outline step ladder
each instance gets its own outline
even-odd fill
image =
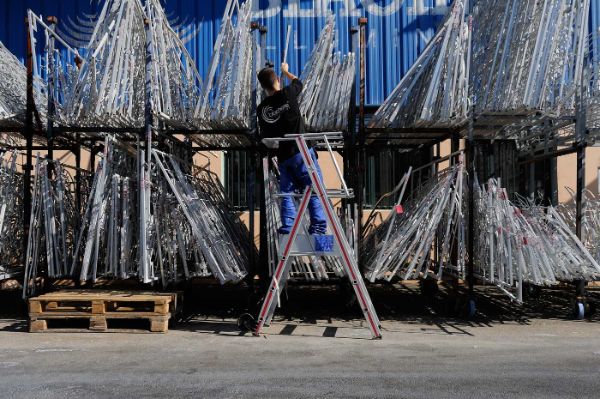
[[[280,258],[274,273],[266,296],[262,305],[254,331],[254,335],[259,335],[265,325],[269,325],[279,301],[280,291],[287,280],[290,272],[291,258],[301,256],[328,256],[339,257],[346,273],[351,283],[370,330],[374,338],[381,338],[380,323],[359,269],[353,250],[350,245],[339,220],[334,211],[330,198],[353,198],[353,193],[346,185],[338,165],[334,158],[330,140],[343,140],[341,133],[312,133],[308,134],[287,135],[283,138],[264,139],[273,142],[291,141],[295,142],[306,166],[313,186],[306,187],[302,194],[285,194],[299,198],[299,204],[297,208],[297,214],[289,235],[280,236]],[[327,190],[319,177],[316,166],[309,152],[307,141],[323,146],[329,151],[332,157],[336,171],[342,183],[342,190]],[[301,226],[308,208],[309,201],[312,195],[316,195],[323,208],[331,235],[315,236],[300,234]]]

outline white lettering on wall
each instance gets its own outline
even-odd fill
[[[281,12],[282,7],[281,0],[268,0],[268,4],[266,8],[260,8],[260,0],[255,0],[253,3],[253,12],[254,18],[268,18],[273,17],[277,15]]]
[[[320,16],[324,16],[321,9],[321,14],[317,14],[319,4],[318,4],[315,10],[315,1],[313,1],[313,8],[302,8],[300,4],[302,0],[288,0],[288,8],[283,10],[283,14],[285,18],[311,17]],[[317,2],[321,3],[320,1]]]
[[[404,1],[405,0],[391,0],[385,5],[381,5],[375,0],[360,0],[366,10],[368,14],[379,16],[388,16],[393,14],[399,11]],[[421,0],[419,1],[425,1]]]
[[[324,17],[330,14],[332,9],[336,10],[339,15],[345,17],[359,17],[362,15],[361,8],[365,10],[367,16],[389,16],[398,12],[404,4],[404,0],[315,0],[308,2],[301,0],[288,0],[285,9],[282,5],[282,0],[268,0],[268,6],[260,5],[263,1],[255,0],[253,7],[255,18],[268,18],[276,16],[282,11],[285,18],[301,18]],[[426,5],[431,0],[414,0],[407,4],[407,12],[411,15],[444,15],[448,9],[447,0],[433,0],[433,6]]]
[[[338,12],[341,16],[348,17],[361,17],[361,12],[357,5],[355,0],[331,0],[330,4],[332,9],[336,9],[333,7],[340,7]]]

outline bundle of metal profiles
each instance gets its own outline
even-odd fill
[[[17,153],[14,151],[6,156],[0,148],[0,265],[0,280],[12,277],[22,272],[23,230],[22,217],[23,207],[21,191],[21,187],[23,187],[22,175],[17,172]]]
[[[254,56],[257,52],[256,42],[253,38],[250,28],[253,0],[249,0],[240,5],[238,0],[228,0],[223,18],[221,22],[221,27],[214,46],[214,51],[209,66],[208,72],[199,102],[197,103],[194,116],[197,125],[203,129],[233,130],[238,129],[250,129],[253,105],[253,94],[256,88],[256,63],[259,58]]]
[[[224,201],[217,202],[203,191],[197,191],[174,158],[156,150],[152,150],[152,155],[166,184],[164,188],[165,194],[170,189],[168,193],[172,201],[176,201],[182,214],[190,229],[189,238],[193,248],[199,247],[200,263],[208,266],[213,276],[223,284],[227,282],[238,282],[245,277],[250,253],[243,252],[243,246],[237,245],[237,240],[244,234],[239,230],[240,225],[229,221],[232,216],[219,207]],[[206,266],[202,266],[205,271]]]
[[[272,276],[279,261],[280,257],[279,238],[278,229],[281,224],[280,207],[280,197],[275,193],[279,193],[278,170],[278,166],[275,160],[272,160],[272,167],[269,169],[269,162],[268,158],[263,158],[263,166],[265,181],[265,195],[267,231],[268,245],[269,275]],[[291,264],[290,275],[290,279],[299,279],[309,281],[322,281],[334,276],[343,277],[345,274],[343,266],[339,260],[332,256],[313,256],[294,257]],[[305,215],[305,222],[301,225],[303,230],[301,234],[309,235],[307,227],[310,224],[308,215]]]
[[[159,120],[170,126],[189,128],[193,127],[194,107],[199,102],[202,80],[194,62],[177,33],[171,27],[159,0],[146,0],[146,16],[148,20],[146,35],[152,36],[146,39],[147,45],[151,46],[152,67],[150,71],[146,71],[146,79],[150,76],[152,80],[153,111]]]
[[[106,138],[104,155],[96,171],[81,221],[66,183],[66,176],[59,163],[38,159],[36,171],[26,266],[26,282],[34,282],[42,262],[47,263],[47,275],[52,278],[77,277],[82,281],[95,281],[99,278],[113,278],[124,279],[137,277],[144,283],[161,282],[163,286],[185,279],[212,275],[222,283],[239,282],[247,273],[251,247],[240,243],[247,241],[249,233],[236,217],[227,201],[222,187],[208,171],[201,171],[192,179],[172,156],[152,149],[155,166],[151,178],[150,197],[153,205],[151,214],[137,195],[150,186],[149,181],[139,182],[139,162],[126,147],[120,147],[117,141]],[[35,288],[34,284],[25,284],[24,294],[28,296]],[[53,165],[53,178],[48,178],[48,166]]]
[[[98,19],[91,39],[86,49],[84,61],[71,87],[66,87],[63,109],[59,108],[58,117],[67,124],[82,126],[113,126],[142,127],[144,120],[144,88],[146,51],[145,12],[140,0],[107,0]],[[160,54],[166,58],[169,54]]]
[[[212,275],[222,283],[239,281],[245,276],[249,260],[248,247],[236,244],[244,239],[244,232],[225,203],[221,186],[217,186],[213,177],[202,174],[194,180],[199,184],[195,187],[174,158],[152,149],[152,155],[156,166],[152,179],[150,198],[153,205],[151,214],[142,195],[135,194],[145,191],[150,181],[139,182],[134,176],[139,176],[135,171],[137,160],[116,149],[115,143],[107,140],[107,149],[95,175],[84,218],[77,240],[71,273],[79,276],[82,281],[95,280],[99,277],[126,278],[137,276],[146,284],[159,280],[163,285],[194,277]],[[145,238],[143,234],[144,227],[147,232]]]
[[[304,87],[299,100],[301,111],[305,118],[308,130],[313,132],[344,131],[348,129],[348,120],[352,90],[356,72],[356,62],[354,52],[343,57],[339,52],[334,54],[335,40],[335,17],[331,15],[321,33],[319,39],[301,76]]]
[[[370,124],[370,128],[404,128],[428,126],[450,126],[457,125],[464,121],[467,115],[468,101],[469,55],[470,39],[467,14],[464,0],[456,0],[452,6],[448,14],[435,35],[396,88],[391,93],[373,117]]]
[[[231,250],[238,251],[237,259],[241,258],[242,262],[238,267],[239,270],[247,270],[250,263],[251,258],[258,255],[256,247],[252,241],[248,239],[251,235],[249,229],[239,217],[239,213],[228,198],[225,188],[222,184],[219,176],[205,167],[200,167],[194,171],[192,176],[189,176],[190,183],[195,191],[203,200],[206,205],[210,207],[211,222],[219,228],[226,229],[226,233],[223,237],[230,236],[230,241],[229,245]]]
[[[395,207],[384,222],[367,237],[363,244],[361,254],[365,267],[365,276],[373,282],[380,279],[392,280],[396,276],[403,280],[421,277],[440,279],[444,271],[449,269],[464,276],[465,247],[463,197],[465,169],[462,161],[434,175],[425,183],[417,182],[417,189],[409,199],[405,198],[406,189],[414,171],[409,170],[400,182],[400,191]],[[436,239],[440,247],[432,258],[432,252]],[[451,255],[454,250],[458,253],[456,263],[451,259]]]
[[[9,127],[18,127],[24,125],[25,121],[26,97],[26,92],[27,80],[26,69],[20,61],[0,42],[0,126]],[[45,87],[39,79],[34,80],[34,98],[39,114],[39,120],[45,120],[47,100],[44,90]]]
[[[34,281],[37,276],[39,263],[44,261],[47,266],[48,276],[53,278],[68,276],[73,265],[73,249],[74,239],[79,221],[79,214],[69,184],[69,177],[59,162],[43,159],[38,155],[36,159],[35,176],[32,199],[32,210],[27,241],[27,252],[25,260],[25,282]],[[24,283],[24,294],[28,293],[31,287]]]
[[[138,211],[135,190],[137,181],[135,177],[136,160],[121,151],[116,150],[113,141],[107,139],[105,143],[105,151],[96,171],[80,225],[78,229],[74,246],[73,262],[67,275],[74,277],[78,275],[81,281],[95,280],[100,276],[126,278],[136,274],[137,270],[135,260],[139,230],[137,230]],[[140,273],[140,278],[146,277],[146,271]]]
[[[598,53],[596,44],[600,43],[600,32],[596,31],[591,33],[589,39],[589,45],[584,56],[584,71],[581,97],[582,101],[582,107],[585,114],[585,126],[587,127],[589,136],[588,135],[589,144],[596,144],[600,135],[600,56]]]
[[[572,111],[575,106],[575,94],[583,76],[584,54],[589,46],[588,38],[589,0],[502,0],[478,0],[474,2],[471,74],[471,92],[476,100],[477,112],[536,110],[557,115]]]
[[[582,205],[583,209],[581,221],[581,240],[586,248],[597,262],[600,263],[600,199],[598,195],[593,193],[589,190],[585,190]],[[567,187],[567,189],[572,199],[567,203],[563,203],[557,206],[556,209],[574,233],[576,230],[576,195],[574,191]]]
[[[507,192],[494,180],[490,180],[485,188],[476,183],[475,200],[476,204],[474,217],[477,224],[477,233],[475,237],[475,247],[479,249],[474,255],[475,272],[477,277],[489,283],[496,285],[513,299],[520,302],[523,300],[522,292],[524,283],[540,286],[552,285],[559,281],[590,280],[600,276],[600,266],[583,244],[576,236],[560,213],[553,206],[545,207],[523,200],[521,205],[517,206],[509,200]],[[516,289],[516,294],[511,293],[511,289]]]
[[[106,0],[85,51],[83,57],[37,16],[30,12],[32,38],[40,26],[55,39],[46,43],[60,42],[80,62],[79,69],[65,63],[65,58],[57,51],[48,51],[47,69],[51,72],[56,108],[56,119],[63,124],[74,126],[140,128],[144,126],[146,105],[150,105],[152,114],[165,128],[199,130],[233,130],[250,129],[253,104],[256,44],[250,29],[252,0],[241,4],[236,0],[229,0],[204,86],[195,62],[170,24],[159,0]],[[242,144],[233,136],[219,139],[235,144]],[[146,104],[146,86],[150,91],[151,103]],[[204,143],[211,138],[202,137]],[[42,68],[35,63],[35,69]]]
[[[558,117],[542,114],[534,114],[520,119],[516,122],[503,126],[500,132],[496,133],[500,138],[509,139],[514,139],[518,149],[521,153],[529,153],[534,154],[543,151],[549,152],[552,148],[568,146],[574,145],[576,141],[576,128],[574,115],[565,115]]]
[[[161,122],[176,127],[191,127],[195,108],[200,96],[201,78],[194,62],[176,32],[171,28],[161,5],[157,0],[147,0],[144,7],[140,0],[107,0],[104,5],[88,45],[84,62],[72,85],[67,85],[62,113],[64,122],[81,126],[107,126],[142,127],[144,122],[145,98],[145,80],[151,81],[152,112]],[[148,53],[151,61],[146,65]]]

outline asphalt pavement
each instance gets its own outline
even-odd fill
[[[237,329],[235,317],[226,315],[230,310],[211,316],[193,313],[166,334],[92,333],[26,333],[26,323],[22,317],[9,315],[0,320],[0,398],[150,398],[154,397],[225,398],[515,398],[600,398],[600,323],[596,320],[574,321],[566,317],[528,311],[517,312],[510,304],[496,305],[482,303],[479,317],[471,321],[440,314],[439,303],[429,305],[416,293],[406,292],[393,298],[401,303],[419,303],[421,308],[403,311],[381,308],[383,340],[371,340],[369,331],[360,317],[325,317],[323,313],[335,314],[336,307],[319,312],[300,307],[292,312],[281,311],[262,337],[245,336]]]

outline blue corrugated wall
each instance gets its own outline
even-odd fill
[[[293,71],[299,72],[309,56],[328,13],[332,11],[336,14],[338,31],[338,49],[346,53],[351,47],[349,32],[361,16],[369,17],[368,38],[367,102],[372,105],[381,103],[411,65],[434,32],[436,25],[441,19],[450,0],[255,0],[255,15],[268,29],[267,57],[278,65],[282,57],[282,49],[288,24],[292,25],[293,33],[288,60]],[[0,40],[22,60],[25,54],[25,35],[24,20],[27,7],[44,16],[52,15],[59,17],[59,29],[65,30],[73,27],[71,21],[76,21],[77,17],[98,13],[100,6],[98,0],[0,0]],[[226,0],[165,0],[165,7],[173,23],[183,28],[198,32],[187,44],[188,49],[197,62],[201,73],[204,77],[225,5]]]
[[[293,71],[299,72],[309,56],[328,13],[333,11],[337,17],[338,37],[338,49],[346,53],[351,47],[349,32],[361,16],[368,16],[367,104],[380,104],[396,85],[415,60],[433,34],[437,25],[443,17],[451,0],[255,0],[255,15],[268,29],[267,57],[277,64],[281,61],[287,25],[292,25],[294,34],[291,43],[288,61]],[[22,60],[25,53],[25,35],[24,20],[27,7],[44,16],[52,15],[59,17],[59,28],[67,29],[73,27],[71,22],[82,16],[99,13],[99,0],[0,0],[0,40]],[[173,24],[195,33],[187,44],[188,49],[197,62],[201,73],[204,77],[212,51],[212,47],[218,31],[226,0],[166,0],[164,4]],[[600,24],[600,0],[592,0],[591,23],[594,32]]]

